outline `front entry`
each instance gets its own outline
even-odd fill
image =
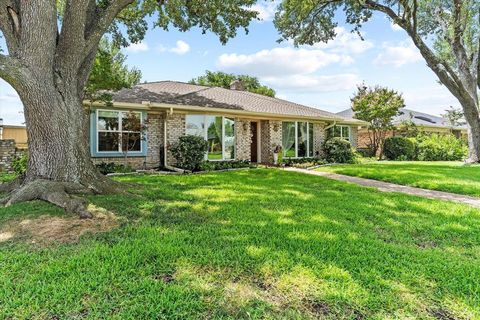
[[[258,129],[257,122],[252,122],[250,123],[251,131],[251,162],[256,163],[258,162]]]

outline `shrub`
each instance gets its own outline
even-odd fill
[[[326,164],[325,160],[310,157],[310,158],[289,159],[284,159],[283,162],[286,166],[300,168],[307,168],[319,165]]]
[[[12,160],[12,168],[14,172],[18,175],[21,175],[25,173],[27,168],[28,157],[27,153],[24,153],[23,155]]]
[[[355,163],[355,156],[354,151],[349,141],[345,140],[341,138],[336,137],[330,139],[326,141],[323,147],[324,154],[326,162],[333,163]]]
[[[464,142],[453,135],[446,135],[432,134],[430,135],[422,135],[417,138],[417,158],[421,161],[461,161],[468,155],[468,149]]]
[[[414,160],[415,156],[415,140],[410,138],[400,137],[390,137],[385,140],[383,152],[386,158],[390,160]]]
[[[206,171],[225,170],[229,169],[246,168],[250,167],[253,165],[247,160],[235,160],[231,161],[205,161],[201,164],[200,169],[202,171]]]
[[[208,144],[206,140],[201,137],[190,135],[179,137],[179,141],[173,145],[170,149],[173,155],[177,162],[178,167],[186,170],[195,171],[200,170],[206,153],[208,149]]]
[[[113,162],[108,163],[104,162],[101,163],[96,165],[97,168],[100,172],[101,173],[105,175],[113,173],[127,173],[132,172],[134,171],[132,167],[128,165],[126,166],[122,164],[116,164]]]

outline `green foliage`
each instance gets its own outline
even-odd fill
[[[446,135],[436,134],[423,134],[417,138],[417,159],[423,161],[459,161],[465,159],[468,153],[468,149],[463,141],[450,134]]]
[[[258,78],[246,75],[240,75],[230,74],[222,72],[213,72],[207,70],[205,75],[190,80],[190,83],[195,84],[214,87],[220,87],[230,89],[231,83],[238,80],[242,82],[245,87],[245,90],[250,92],[259,94],[271,97],[275,97],[275,92],[273,89],[259,83]]]
[[[249,168],[254,166],[247,160],[234,160],[230,161],[205,161],[201,164],[200,169],[202,171],[229,170],[227,169],[230,169]]]
[[[449,108],[445,110],[445,114],[442,115],[446,120],[451,127],[455,127],[461,125],[464,121],[464,114],[461,108],[453,108],[455,107],[451,106]]]
[[[384,148],[383,152],[386,158],[390,160],[415,160],[415,140],[411,138],[401,137],[395,136],[397,137],[389,137],[385,139]]]
[[[131,166],[122,164],[117,164],[113,162],[108,163],[104,162],[101,163],[96,165],[96,166],[101,173],[105,175],[113,173],[127,173],[134,172],[133,168]]]
[[[13,170],[17,175],[21,175],[25,173],[27,169],[28,158],[28,154],[26,152],[19,157],[14,158],[11,165]]]
[[[111,102],[111,98],[110,91],[117,91],[123,88],[129,88],[139,83],[141,76],[141,71],[135,68],[130,69],[125,64],[126,57],[117,46],[109,42],[107,38],[102,38],[99,47],[85,90],[85,98],[93,101],[98,100],[102,100],[106,102]]]
[[[291,158],[287,158],[283,160],[283,164],[284,164],[289,167],[306,168],[312,167],[314,166],[326,164],[326,161],[322,159],[307,157],[303,158],[297,158],[299,159]]]
[[[356,94],[351,100],[352,104],[352,108],[355,114],[355,118],[369,122],[368,130],[369,136],[369,147],[374,155],[383,145],[386,133],[386,132],[393,129],[392,119],[399,114],[399,110],[404,107],[404,101],[401,95],[395,91],[387,88],[378,86],[370,88],[364,85],[360,85]]]
[[[99,234],[86,233],[78,242],[65,244],[58,242],[46,247],[38,242],[31,244],[26,233],[15,233],[14,238],[0,243],[0,319],[206,319],[377,319],[394,318],[433,319],[432,313],[440,309],[452,319],[480,317],[480,289],[477,285],[480,272],[478,248],[480,229],[480,211],[463,205],[394,193],[386,193],[320,177],[278,170],[260,169],[198,175],[130,176],[116,178],[132,188],[128,193],[89,196],[88,200],[99,209],[114,213],[123,221],[118,229]],[[3,207],[0,216],[4,235],[9,226],[24,220],[47,215],[57,218],[70,218],[60,208],[38,201]],[[69,231],[84,223],[74,221]],[[459,167],[446,170],[456,172],[469,168]],[[39,224],[43,226],[48,219],[43,216]],[[429,175],[440,171],[433,167]]]
[[[192,135],[187,135],[179,138],[179,141],[169,148],[177,162],[176,166],[183,169],[193,171],[197,171],[201,169],[201,166],[204,161],[205,155],[208,149],[208,144],[204,138]]]
[[[330,139],[325,142],[323,148],[325,160],[330,163],[353,163],[355,160],[355,154],[350,142],[346,140],[341,138],[336,137]]]

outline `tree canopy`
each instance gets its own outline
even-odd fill
[[[399,113],[399,109],[404,107],[404,101],[401,95],[395,91],[387,88],[378,86],[371,88],[364,85],[359,86],[356,94],[351,100],[353,110],[357,119],[363,120],[369,123],[368,129],[370,142],[369,146],[374,156],[382,148],[386,135],[387,131],[393,129],[392,119]]]
[[[207,70],[205,74],[196,78],[190,80],[190,83],[207,86],[217,87],[221,87],[229,89],[232,83],[233,82],[238,80],[242,82],[245,87],[247,91],[271,97],[275,97],[276,92],[271,88],[267,86],[261,84],[258,78],[252,76],[246,75],[237,75],[229,73],[219,72],[213,72]]]
[[[275,24],[281,34],[281,40],[293,40],[295,45],[312,45],[318,42],[326,42],[336,37],[335,28],[338,24],[339,11],[343,11],[346,23],[352,25],[352,30],[360,35],[361,27],[370,20],[375,12],[384,14],[395,24],[406,32],[420,52],[428,65],[440,80],[458,100],[462,106],[469,129],[470,162],[480,162],[480,113],[479,109],[480,71],[480,1],[476,0],[321,0],[315,1],[283,0],[276,14]]]

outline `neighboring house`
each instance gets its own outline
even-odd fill
[[[26,128],[25,126],[9,125],[0,125],[0,140],[14,140],[17,148],[22,149],[26,149],[27,147],[27,135]]]
[[[428,114],[415,111],[410,109],[402,108],[400,110],[400,114],[395,117],[392,122],[395,127],[395,129],[387,133],[387,136],[395,136],[400,134],[401,127],[406,121],[410,121],[415,124],[418,129],[425,132],[437,133],[441,134],[452,133],[459,138],[466,138],[467,133],[467,129],[466,125],[454,126],[452,127],[449,122],[445,118]],[[357,147],[360,149],[367,148],[370,142],[367,127],[363,126],[358,128],[358,143]],[[349,119],[354,119],[354,111],[350,108],[336,114]]]
[[[138,120],[146,124],[146,138],[138,141],[128,153],[129,163],[135,167],[156,167],[164,165],[176,165],[169,147],[178,141],[180,137],[188,134],[202,136],[208,141],[209,149],[206,155],[207,160],[245,160],[261,163],[273,163],[273,151],[276,146],[282,146],[285,157],[298,158],[320,156],[326,129],[334,124],[345,126],[349,131],[339,132],[342,137],[351,141],[352,145],[356,145],[356,137],[357,127],[366,123],[355,119],[347,119],[332,113],[294,103],[249,92],[213,87],[208,87],[172,81],[162,81],[137,85],[131,89],[123,89],[113,95],[113,106],[107,108],[101,102],[85,103],[90,109],[90,139],[91,153],[95,163],[104,162],[122,162],[124,155],[117,139],[122,133],[122,118],[129,111],[138,112]]]

